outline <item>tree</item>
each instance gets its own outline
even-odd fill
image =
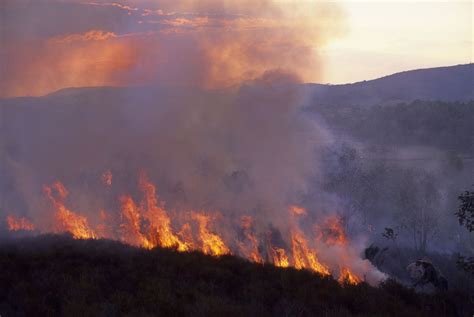
[[[466,191],[458,196],[460,203],[459,209],[455,214],[458,218],[459,224],[466,227],[469,232],[474,232],[474,192],[470,191]],[[459,256],[457,262],[458,266],[465,271],[470,273],[474,275],[474,257],[469,257]]]
[[[455,214],[458,218],[460,226],[465,226],[470,232],[474,232],[474,192],[467,191],[457,197],[461,203],[458,210]]]
[[[439,205],[441,196],[439,191],[435,185],[436,183],[434,177],[428,173],[420,170],[409,169],[402,172],[403,181],[398,185],[402,186],[396,192],[396,199],[399,210],[398,217],[401,227],[408,231],[412,236],[414,248],[420,252],[425,254],[429,240],[437,233],[439,216],[438,218]]]

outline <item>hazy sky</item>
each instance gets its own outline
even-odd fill
[[[300,0],[127,0],[112,2],[108,0],[0,0],[0,96],[41,95],[66,87],[157,84],[192,85],[207,88],[223,88],[257,78],[270,71],[283,71],[291,73],[304,82],[343,83],[370,79],[401,71],[420,68],[468,63],[472,62],[473,50],[473,5],[471,1],[370,1],[342,0],[338,1]]]
[[[472,1],[406,1],[402,0],[394,1],[370,1],[344,0],[340,2],[346,15],[347,33],[343,36],[331,41],[322,53],[325,58],[325,82],[332,83],[339,83],[350,82],[379,77],[387,74],[410,69],[468,63],[473,62],[473,22],[474,10]]]

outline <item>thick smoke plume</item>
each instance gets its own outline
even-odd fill
[[[356,274],[374,284],[383,276],[358,256],[362,245],[358,240],[336,242],[305,242],[302,236],[326,235],[320,225],[339,208],[333,199],[322,194],[319,201],[303,207],[290,207],[304,204],[310,178],[318,178],[319,156],[324,146],[331,142],[331,136],[318,122],[306,116],[300,108],[306,97],[298,83],[318,79],[322,72],[316,50],[341,31],[341,14],[333,4],[315,2],[237,1],[180,1],[112,3],[102,2],[88,3],[41,1],[26,5],[8,1],[2,8],[7,28],[2,35],[8,45],[0,66],[6,70],[0,82],[3,96],[42,94],[70,86],[123,86],[146,85],[142,87],[66,90],[33,100],[8,100],[15,105],[0,108],[3,120],[0,149],[5,155],[2,168],[7,176],[0,189],[5,195],[1,208],[30,219],[41,228],[51,227],[51,201],[58,210],[65,199],[69,208],[87,216],[91,223],[99,221],[103,211],[118,213],[120,201],[136,207],[122,195],[140,196],[138,175],[145,173],[158,187],[158,194],[169,209],[220,212],[222,228],[231,228],[235,219],[251,216],[256,235],[269,236],[286,249],[292,244],[304,251],[308,244],[317,249],[321,259],[333,269],[349,267]],[[38,29],[30,29],[10,19],[10,10],[16,10],[25,17],[56,12],[65,26],[62,32],[50,27],[48,19],[37,22]],[[69,190],[68,196],[59,184],[45,188],[49,201],[41,190],[45,184],[52,184],[57,180],[63,182]],[[78,9],[92,18],[87,25],[72,16],[77,14]],[[219,231],[225,241],[233,241],[233,228]],[[205,221],[197,214],[192,214],[195,221]],[[53,188],[59,189],[59,198],[54,196]],[[295,267],[304,267],[295,260]]]
[[[0,96],[41,95],[66,87],[134,85],[153,84],[191,85],[208,88],[221,88],[239,84],[245,80],[256,79],[269,70],[279,69],[296,73],[304,81],[321,80],[322,66],[317,53],[329,40],[342,32],[342,13],[334,4],[328,3],[301,1],[286,2],[268,1],[150,1],[123,3],[71,1],[70,2],[48,1],[5,1],[0,5],[2,54],[0,65],[2,72],[0,84]]]

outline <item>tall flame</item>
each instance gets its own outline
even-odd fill
[[[44,191],[53,204],[55,210],[56,232],[69,232],[77,239],[93,239],[97,238],[96,233],[90,228],[86,217],[77,214],[65,207],[62,201],[68,196],[68,192],[61,182],[56,182],[51,186],[44,186]],[[58,198],[54,197],[53,190],[58,194]]]
[[[143,173],[140,177],[140,186],[145,196],[145,197],[142,203],[142,208],[144,211],[145,218],[150,222],[150,236],[154,245],[158,245],[165,248],[176,248],[180,251],[188,251],[190,246],[180,240],[177,235],[174,234],[171,227],[171,221],[164,207],[164,204],[158,201],[155,186],[149,182]]]
[[[323,275],[330,275],[330,272],[327,266],[319,262],[317,256],[316,251],[310,249],[307,242],[305,238],[301,232],[296,231],[292,233],[292,249],[294,261],[294,266],[298,269],[304,269],[302,268],[310,269]]]
[[[244,236],[246,241],[240,241],[239,246],[240,250],[244,257],[254,262],[263,263],[264,261],[259,251],[258,246],[259,248],[259,243],[252,231],[253,227],[253,218],[250,216],[243,216],[241,219],[242,223],[242,227]]]
[[[44,192],[54,208],[54,223],[53,232],[69,232],[77,239],[92,239],[101,238],[116,239],[131,245],[148,249],[156,247],[173,248],[181,252],[197,250],[209,255],[218,256],[229,254],[239,254],[250,261],[260,263],[270,262],[275,266],[284,268],[292,266],[298,269],[307,269],[326,276],[332,273],[330,267],[320,259],[316,246],[322,243],[343,252],[338,265],[338,281],[342,284],[358,284],[363,280],[348,268],[354,256],[347,250],[347,241],[341,219],[333,216],[326,218],[318,228],[315,244],[310,242],[296,220],[291,222],[289,234],[289,244],[285,243],[279,233],[273,242],[270,232],[265,243],[260,242],[256,233],[255,222],[251,216],[241,216],[235,241],[228,244],[224,238],[217,233],[216,229],[224,228],[229,233],[225,227],[228,223],[223,223],[216,227],[216,220],[220,217],[220,213],[187,211],[173,211],[172,215],[180,215],[172,219],[164,201],[160,200],[155,185],[150,182],[145,174],[141,174],[138,184],[143,198],[137,204],[130,194],[119,196],[120,208],[119,219],[114,219],[114,214],[101,209],[96,220],[98,225],[92,229],[87,218],[67,208],[65,202],[69,194],[65,186],[61,182],[56,182],[49,186],[44,185]],[[9,231],[35,230],[35,226],[25,218],[16,218],[10,215],[6,219]],[[294,216],[302,217],[306,215],[306,209],[294,205],[289,208]],[[266,253],[261,252],[260,247],[265,247]],[[236,252],[229,245],[238,247]],[[112,228],[118,223],[118,231]],[[104,186],[110,186],[105,181]],[[180,228],[178,232],[174,227]]]
[[[221,237],[216,234],[209,231],[209,224],[211,217],[203,213],[192,212],[192,218],[198,222],[199,232],[199,239],[202,244],[202,251],[203,253],[217,256],[231,253],[229,249],[221,238]]]

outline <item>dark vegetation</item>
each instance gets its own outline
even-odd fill
[[[466,306],[467,299],[455,292],[440,293],[434,295],[418,294],[390,279],[377,288],[371,287],[364,283],[357,286],[347,285],[342,286],[330,277],[322,277],[309,271],[277,268],[270,265],[257,265],[233,256],[215,258],[198,253],[178,253],[172,250],[156,249],[150,251],[128,247],[117,242],[90,240],[75,240],[65,236],[42,236],[34,238],[26,238],[2,241],[0,248],[0,315],[5,316],[124,316],[258,316],[470,316],[473,307]]]
[[[474,100],[467,102],[417,101],[401,104],[369,107],[343,106],[319,106],[312,108],[319,113],[331,127],[358,140],[378,145],[417,146],[434,147],[446,151],[465,154],[474,154],[474,135],[473,131],[474,113]],[[456,160],[455,156],[449,159]]]
[[[385,105],[410,102],[414,100],[424,100],[433,101],[438,100],[446,102],[457,101],[465,102],[474,99],[474,64],[470,64],[415,70],[398,73],[373,80],[364,81],[351,84],[335,85],[328,85],[308,84],[307,87],[314,95],[315,103],[320,104],[343,105],[356,106],[371,106],[379,104]]]

